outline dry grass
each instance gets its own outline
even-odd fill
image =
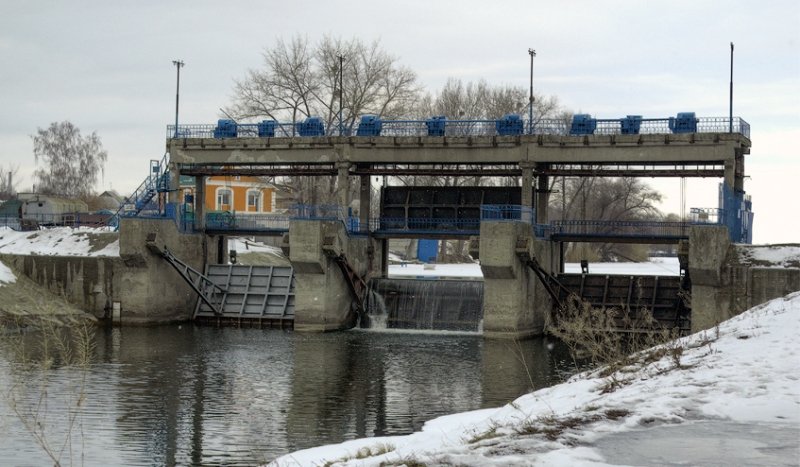
[[[85,322],[97,322],[96,318],[72,305],[61,295],[53,293],[21,274],[17,273],[17,280],[13,283],[0,285],[0,327],[15,327],[37,326],[37,323],[49,323],[59,325],[73,325]]]

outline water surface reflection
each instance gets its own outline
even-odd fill
[[[325,334],[303,334],[273,330],[198,327],[187,325],[149,328],[100,329],[96,332],[94,358],[85,373],[74,367],[57,367],[45,373],[20,365],[21,353],[7,345],[0,347],[0,387],[7,388],[0,410],[0,458],[13,465],[39,465],[52,463],[8,404],[15,401],[18,407],[36,407],[40,398],[47,402],[47,437],[59,446],[70,436],[60,457],[62,464],[113,465],[249,465],[267,461],[290,451],[365,436],[405,434],[420,428],[425,421],[443,414],[501,405],[532,389],[553,384],[570,364],[563,349],[549,350],[543,338],[517,343],[487,340],[471,335],[376,333],[361,331]],[[79,406],[75,402],[83,386],[87,400]],[[69,413],[79,414],[70,431]],[[39,337],[30,333],[25,339],[36,341]]]

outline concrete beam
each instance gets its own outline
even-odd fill
[[[750,140],[739,134],[715,133],[710,134],[561,136],[528,135],[507,137],[489,136],[463,137],[386,137],[364,138],[342,137],[297,138],[176,139],[168,141],[171,158],[174,163],[191,164],[316,164],[346,161],[353,163],[367,163],[429,164],[434,163],[493,164],[529,162],[541,163],[612,162],[620,163],[675,162],[719,162],[735,159],[735,151],[749,148]]]

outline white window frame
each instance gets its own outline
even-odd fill
[[[255,212],[263,212],[263,194],[261,190],[257,189],[248,189],[246,192],[246,210],[250,211],[251,206],[255,207]],[[253,193],[256,197],[256,204],[250,204],[250,197]]]
[[[234,193],[232,189],[228,187],[217,187],[215,194],[216,206],[216,210],[222,210],[222,205],[226,205],[233,209],[234,203]],[[230,203],[221,203],[221,196],[225,193],[223,192],[228,192],[230,199]]]

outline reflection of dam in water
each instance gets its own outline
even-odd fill
[[[368,436],[408,434],[436,416],[502,405],[535,388],[556,384],[573,367],[564,348],[558,344],[550,351],[544,338],[513,342],[482,339],[473,335],[441,334],[352,332],[309,334],[286,331],[184,325],[147,328],[110,328],[93,330],[94,347],[86,375],[85,396],[79,411],[80,424],[73,430],[72,452],[61,457],[62,465],[77,463],[88,465],[257,465],[291,451]],[[75,413],[75,391],[83,377],[76,368],[53,368],[44,400],[47,404],[47,433],[60,443],[69,428],[62,423]],[[0,420],[6,420],[0,438],[0,456],[3,465],[53,465],[6,404],[0,403]],[[0,340],[0,388],[10,388],[22,384],[18,397],[21,407],[37,407],[40,394],[35,372],[17,364],[19,356]],[[29,333],[20,338],[38,349],[41,334]]]
[[[480,332],[483,315],[483,280],[445,280],[380,278],[369,281],[365,317],[361,326],[376,329],[405,329]]]

